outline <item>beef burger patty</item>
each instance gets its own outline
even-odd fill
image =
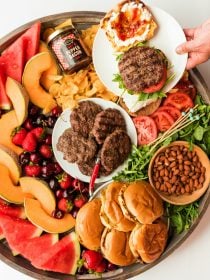
[[[69,128],[69,129],[65,130],[63,134],[60,136],[57,145],[58,152],[59,151],[63,152],[64,156],[63,157],[64,159],[71,163],[87,162],[94,158],[97,152],[97,145],[93,138],[88,138],[88,139],[82,136],[78,133]]]
[[[123,130],[116,130],[108,136],[105,140],[101,150],[101,162],[104,167],[106,170],[111,172],[124,162],[127,158],[130,152],[131,152],[131,148],[132,146],[130,138],[127,133]]]
[[[149,47],[141,46],[137,46],[131,48],[124,53],[118,64],[119,71],[124,83],[126,88],[136,93],[141,92],[152,86],[156,85],[161,82],[166,72],[166,68],[165,57],[162,52],[156,49]]]
[[[94,125],[92,131],[93,136],[94,136],[98,144],[102,144],[108,135],[110,134],[117,129],[126,130],[126,126],[125,121],[120,111],[116,109],[110,108],[107,109],[102,111],[103,112],[98,113],[95,119]]]
[[[93,127],[94,121],[97,114],[102,111],[102,110],[101,106],[93,102],[89,101],[82,101],[81,103],[80,101],[78,107],[73,109],[70,116],[70,121],[72,128],[75,132],[79,132],[82,136],[87,138],[89,135]]]

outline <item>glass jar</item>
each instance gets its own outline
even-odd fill
[[[68,26],[61,29],[54,31],[47,39],[47,43],[54,53],[57,59],[62,70],[67,73],[72,73],[78,70],[87,66],[91,62],[91,58],[87,49],[80,37],[78,30],[75,29],[74,26]]]

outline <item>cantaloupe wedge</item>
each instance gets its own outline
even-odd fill
[[[18,159],[18,155],[13,151],[11,149],[0,144],[0,164],[1,164],[5,165],[8,169],[10,173],[10,176],[13,181],[14,184],[17,184],[21,175],[21,167],[19,164]]]
[[[51,55],[47,52],[41,52],[34,56],[26,63],[23,74],[22,79],[23,86],[24,86],[29,95],[30,101],[37,106],[43,109],[44,114],[48,113],[56,106],[56,102],[53,98],[48,92],[44,90],[40,84],[40,79],[42,75],[42,73],[49,69],[50,68],[52,64],[52,60]]]
[[[60,74],[60,69],[53,55],[45,42],[41,41],[40,40],[39,50],[40,54],[42,52],[47,52],[51,55],[52,61],[50,68],[46,70],[46,71],[42,73],[40,81],[41,84],[48,92],[50,87],[55,81],[51,79],[51,76],[58,75]]]
[[[75,223],[75,219],[69,214],[65,214],[63,218],[62,219],[58,219],[54,218],[45,212],[45,211],[42,207],[40,202],[38,200],[31,198],[25,198],[24,202],[25,212],[28,219],[35,225],[40,228],[49,233],[62,233],[68,231],[74,227]]]
[[[1,118],[0,119],[0,133],[1,131],[0,138],[0,144],[1,144],[9,148],[19,155],[19,154],[23,152],[23,149],[16,145],[12,143],[11,138],[12,131],[17,127],[19,126],[15,111],[13,110],[10,111],[10,112],[3,114]]]
[[[6,92],[12,103],[17,117],[19,127],[20,126],[21,126],[26,119],[28,114],[28,109],[29,97],[26,91],[22,85],[20,83],[13,79],[9,77],[7,77],[6,84]]]
[[[11,203],[18,204],[23,204],[24,200],[24,194],[19,186],[14,185],[11,178],[10,179],[10,174],[9,170],[5,165],[1,164],[0,165],[0,179],[1,177],[0,186],[0,197],[7,201]]]
[[[30,177],[24,176],[26,177],[21,177],[19,181],[23,192],[31,195],[36,198],[40,202],[43,209],[50,215],[52,214],[56,207],[56,200],[54,194],[51,190],[46,182],[42,180],[37,178]]]

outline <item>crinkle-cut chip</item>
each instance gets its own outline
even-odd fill
[[[99,79],[97,80],[93,83],[93,87],[95,87],[99,93],[103,92],[105,89],[104,85],[103,85]]]
[[[58,93],[60,90],[61,85],[59,83],[55,83],[50,86],[49,93],[56,97]]]
[[[91,50],[92,50],[93,43],[94,39],[99,27],[99,25],[92,25],[92,26],[86,29],[87,30],[82,30],[82,32],[81,37],[86,46]]]
[[[58,81],[62,79],[64,77],[61,75],[47,75],[47,78],[52,81]]]

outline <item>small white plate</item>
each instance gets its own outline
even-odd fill
[[[65,130],[71,127],[70,120],[71,109],[66,109],[57,120],[53,130],[52,137],[52,146],[54,154],[56,159],[63,169],[65,171],[73,177],[86,182],[90,182],[90,177],[82,174],[78,168],[77,164],[73,163],[69,163],[69,162],[63,159],[63,153],[57,150],[56,145],[60,136],[62,135]],[[137,145],[137,135],[135,127],[132,120],[125,110],[121,107],[115,103],[98,98],[89,98],[88,100],[96,103],[100,105],[104,109],[110,108],[114,108],[120,111],[124,118],[126,123],[127,133],[131,140],[132,144]],[[96,183],[100,183],[105,182],[111,180],[114,175],[115,175],[123,169],[126,163],[121,165],[116,169],[108,176],[101,176],[100,178],[96,179]],[[86,99],[82,100],[83,101]]]
[[[175,50],[178,45],[186,41],[184,33],[181,27],[178,23],[173,17],[163,10],[159,8],[151,6],[148,6],[152,13],[158,25],[158,29],[154,37],[148,41],[148,45],[156,48],[161,50],[165,54],[168,59],[171,66],[172,66],[168,71],[167,76],[170,77],[173,73],[176,76],[161,90],[165,93],[172,89],[182,76],[184,72],[186,66],[187,60],[187,54],[178,55]],[[123,90],[119,88],[117,82],[113,82],[114,74],[119,73],[118,67],[118,63],[116,60],[116,55],[108,39],[105,34],[104,30],[99,29],[96,35],[93,46],[93,63],[96,71],[101,80],[107,88],[118,96],[122,96]]]

